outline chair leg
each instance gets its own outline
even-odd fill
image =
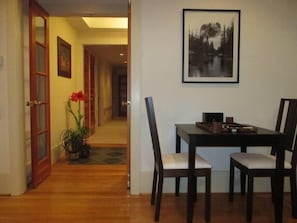
[[[206,177],[205,194],[206,198],[205,196],[205,221],[209,222],[210,221],[211,211],[211,185],[210,187],[211,183],[211,174],[209,173]]]
[[[158,184],[157,193],[157,201],[155,211],[155,221],[157,222],[159,221],[160,213],[161,201],[162,197],[163,185],[163,179],[164,181],[163,175],[159,174]]]
[[[197,199],[197,184],[198,178],[197,176],[195,180],[194,183],[195,181],[194,192],[194,200],[196,203]]]
[[[290,176],[291,195],[291,200],[292,216],[293,218],[297,218],[297,196],[296,179],[296,172],[294,171]]]
[[[246,216],[246,220],[249,222],[253,221],[252,220],[252,214],[253,198],[253,176],[249,175],[248,176],[248,186],[247,199]]]
[[[272,198],[272,202],[276,201],[275,200],[275,185],[274,187],[275,183],[275,177],[273,176],[271,176],[271,188]]]
[[[230,164],[229,179],[229,201],[233,201],[234,189],[234,167],[233,162],[231,157]]]
[[[180,177],[176,177],[175,180],[175,196],[179,196],[180,186]]]
[[[153,179],[152,191],[151,196],[151,205],[154,205],[155,204],[156,194],[157,177],[157,172],[155,168],[154,170]]]
[[[246,187],[246,174],[242,171],[240,171],[240,175],[241,187],[241,195],[245,195]]]

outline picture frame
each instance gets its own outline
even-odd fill
[[[182,81],[184,83],[239,83],[239,67],[240,45],[240,10],[226,10],[204,9],[183,9],[183,48]]]
[[[57,37],[57,41],[58,55],[57,54],[58,62],[58,76],[66,77],[67,78],[71,78],[71,45],[61,38],[59,37]]]

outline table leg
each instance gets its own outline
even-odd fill
[[[180,153],[181,151],[181,139],[179,135],[177,133],[177,129],[176,131],[176,153]],[[178,196],[179,196],[180,184],[180,177],[176,177],[175,180],[175,195]]]
[[[279,148],[276,152],[276,177],[275,194],[275,198],[276,200],[274,205],[275,221],[277,223],[282,223],[283,221],[283,203],[284,183],[284,178],[283,174],[284,162],[284,157],[285,153],[284,149],[281,148],[283,147],[277,147]]]
[[[246,176],[241,170],[240,174],[240,178],[241,184],[240,189],[241,187],[241,195],[245,195],[246,191]],[[247,146],[243,146],[245,145],[241,146],[241,151],[242,153],[246,153],[247,151]]]
[[[180,153],[181,151],[181,138],[176,131],[176,153]]]
[[[192,223],[194,207],[194,202],[195,194],[196,189],[194,188],[196,184],[195,183],[196,178],[195,178],[194,174],[195,162],[195,144],[194,144],[190,142],[189,145],[189,156],[188,161],[189,161],[188,180],[188,188],[187,207],[187,223]]]

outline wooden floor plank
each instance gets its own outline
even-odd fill
[[[0,196],[0,223],[86,223],[90,222],[95,223],[150,223],[154,222],[154,207],[150,205],[150,194],[135,196],[131,196],[127,187],[126,178],[126,165],[69,165],[65,162],[61,161],[54,165],[50,176],[36,189],[31,189],[23,195],[14,197],[4,196]],[[215,192],[212,196],[212,209],[211,222],[216,223],[241,223],[245,222],[245,198],[240,195],[236,194],[233,203],[229,203],[227,194],[216,194]],[[163,198],[161,212],[160,223],[180,223],[185,222],[186,216],[186,195],[183,194],[179,197],[175,197],[174,194],[165,194]],[[254,210],[253,223],[270,223],[274,222],[270,194],[256,194],[254,202],[255,203]],[[195,207],[195,213],[193,223],[204,222],[204,194],[198,194],[198,200]],[[297,220],[290,218],[290,203],[288,193],[285,197],[284,223],[290,223],[297,222]]]

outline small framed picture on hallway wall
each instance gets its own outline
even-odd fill
[[[57,37],[57,41],[58,55],[57,54],[58,60],[58,76],[66,77],[67,78],[71,78],[71,45],[59,37]]]
[[[182,83],[239,83],[239,72],[240,26],[240,10],[226,10],[204,9],[183,9],[183,70]]]

